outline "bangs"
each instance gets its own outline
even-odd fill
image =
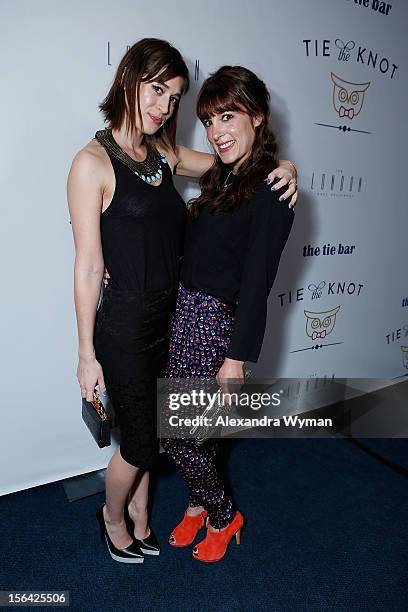
[[[197,116],[202,122],[217,114],[220,114],[227,111],[240,111],[246,112],[244,106],[237,101],[238,95],[231,87],[220,87],[220,83],[215,87],[207,87],[202,90],[197,102]]]
[[[163,67],[160,68],[155,65],[151,66],[146,72],[142,81],[145,82],[158,81],[163,83],[174,78],[179,77],[183,78],[184,82],[182,91],[181,92],[182,95],[186,94],[189,88],[189,83],[188,72],[186,73],[185,67],[177,62],[172,62]]]

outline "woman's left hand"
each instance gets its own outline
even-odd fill
[[[280,160],[277,168],[269,174],[266,180],[270,185],[276,178],[281,179],[275,183],[270,189],[277,190],[286,185],[288,185],[288,189],[284,192],[280,198],[280,201],[287,201],[290,197],[289,208],[294,208],[296,205],[298,196],[297,185],[297,174],[296,169],[293,163],[287,160]]]
[[[244,362],[226,358],[217,375],[216,379],[223,393],[238,392],[245,380],[244,369]]]

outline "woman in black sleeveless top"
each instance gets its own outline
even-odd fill
[[[155,422],[156,379],[163,366],[168,348],[169,315],[174,311],[176,290],[185,216],[185,204],[173,185],[172,174],[163,154],[159,165],[162,172],[161,184],[156,187],[135,176],[130,168],[132,160],[126,165],[114,155],[113,135],[110,131],[96,133],[96,138],[107,150],[115,175],[115,192],[109,207],[101,216],[101,237],[104,262],[112,280],[104,292],[96,317],[94,339],[96,358],[101,364],[108,393],[118,419],[121,435],[121,456],[127,463],[146,470],[153,466],[157,456],[157,438]]]
[[[117,561],[135,563],[143,562],[143,554],[159,554],[159,545],[148,525],[147,507],[149,472],[157,456],[156,411],[155,407],[156,381],[166,358],[169,322],[174,309],[185,217],[184,204],[173,185],[171,172],[200,177],[213,163],[213,155],[193,151],[175,145],[178,101],[188,88],[188,70],[179,52],[167,42],[155,39],[143,39],[130,48],[120,63],[112,86],[101,107],[108,125],[74,158],[68,182],[68,197],[76,250],[75,269],[75,296],[79,341],[79,362],[77,375],[83,397],[91,401],[96,384],[100,393],[108,392],[118,418],[121,436],[120,447],[109,462],[106,479],[106,504],[98,510],[97,517],[111,555]],[[102,277],[105,264],[110,276],[110,282],[96,313]],[[292,175],[292,170],[283,170],[274,174],[281,176],[283,185]],[[292,186],[286,193],[290,197],[295,191]]]

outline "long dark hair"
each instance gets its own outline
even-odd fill
[[[246,203],[254,194],[259,181],[266,178],[267,174],[277,166],[277,146],[275,137],[269,125],[269,108],[270,96],[265,83],[249,70],[240,66],[223,66],[204,81],[199,93],[197,103],[197,116],[203,122],[215,115],[228,111],[246,112],[250,117],[261,117],[262,121],[255,129],[255,137],[250,156],[242,164],[232,183],[227,189],[223,189],[227,168],[216,154],[212,167],[200,178],[201,195],[190,201],[190,211],[195,217],[203,205],[209,204],[211,212],[220,212],[234,209]]]
[[[119,129],[126,119],[126,130],[132,132],[136,127],[137,114],[142,122],[139,100],[139,91],[141,82],[148,82],[159,77],[160,81],[164,82],[175,77],[182,77],[184,81],[183,93],[187,93],[189,86],[189,76],[188,69],[179,51],[166,41],[154,38],[144,38],[129,48],[119,64],[113,83],[107,95],[99,107],[105,119],[111,129]],[[145,135],[145,142],[157,142],[166,148],[174,149],[176,136],[178,108],[176,107],[172,115],[154,135]]]

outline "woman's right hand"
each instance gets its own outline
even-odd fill
[[[238,393],[245,380],[244,367],[244,362],[228,358],[225,358],[223,364],[217,374],[216,379],[221,389],[224,396],[233,393]],[[228,404],[229,403],[227,398],[225,398]]]
[[[105,392],[105,386],[103,372],[101,366],[94,356],[89,358],[81,357],[79,359],[77,374],[77,378],[80,386],[82,398],[86,398],[87,401],[92,401],[96,385],[98,385],[98,390],[100,395]]]

